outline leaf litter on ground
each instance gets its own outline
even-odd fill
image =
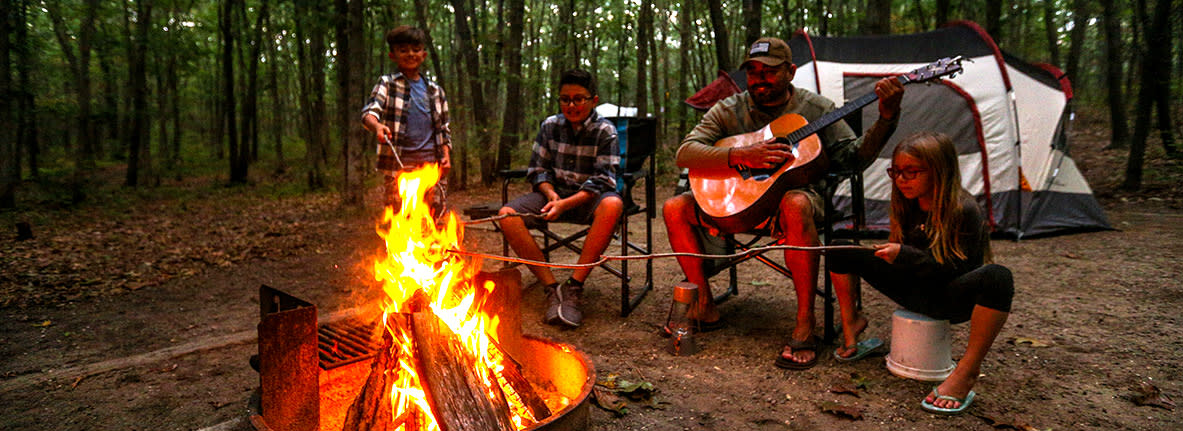
[[[996,429],[1008,429],[1020,431],[1039,431],[1039,429],[1029,424],[1017,417],[1012,417],[1004,418],[1002,414],[996,412],[986,411],[974,411],[973,415],[981,419],[991,426]]]
[[[1133,389],[1134,393],[1130,398],[1137,406],[1149,406],[1161,408],[1167,410],[1172,411],[1176,405],[1171,398],[1164,393],[1156,386],[1148,382],[1142,382],[1139,386]]]
[[[845,417],[854,420],[862,420],[862,409],[857,407],[829,401],[823,401],[819,406],[822,411],[836,416]]]
[[[595,404],[599,407],[612,413],[618,418],[628,413],[628,406],[630,402],[640,406],[655,409],[664,409],[665,402],[659,401],[655,395],[657,390],[652,383],[644,381],[632,381],[624,379],[614,373],[609,373],[604,378],[597,380],[593,393]]]
[[[1040,340],[1034,338],[1024,337],[1014,337],[1010,339],[1009,338],[1008,343],[1018,346],[1025,345],[1035,348],[1047,347],[1051,346],[1051,343]]]

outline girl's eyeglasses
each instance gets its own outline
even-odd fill
[[[888,176],[893,179],[897,179],[901,178],[905,180],[912,180],[919,174],[928,170],[924,169],[906,169],[888,168],[887,171]]]

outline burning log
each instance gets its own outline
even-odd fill
[[[348,410],[342,431],[382,431],[394,430],[399,427],[393,424],[393,409],[390,394],[396,378],[393,374],[397,372],[396,364],[398,357],[392,353],[393,340],[389,333],[385,332],[383,338],[383,345],[371,364],[371,370],[362,389]]]
[[[538,395],[532,384],[522,374],[521,365],[502,350],[494,343],[492,347],[501,357],[500,363],[503,368],[497,373],[513,391],[536,421],[549,417],[552,413],[542,397]]]
[[[417,348],[421,381],[427,393],[427,397],[438,424],[443,431],[477,430],[498,430],[511,431],[515,429],[505,396],[491,375],[481,376],[473,371],[476,358],[467,351],[453,332],[432,312],[413,313],[412,335]],[[489,379],[495,383],[487,388],[482,382]],[[486,390],[492,391],[493,400],[485,394]]]

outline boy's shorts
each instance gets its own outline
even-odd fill
[[[594,213],[600,202],[610,196],[620,197],[615,191],[607,191],[577,207],[564,212],[554,221],[584,224],[591,224],[594,218]],[[505,205],[520,214],[539,214],[544,206],[549,202],[546,196],[538,192],[530,192],[511,201]],[[534,217],[523,217],[526,226],[531,228],[540,226],[547,221]],[[576,193],[560,194],[561,199],[568,197]]]

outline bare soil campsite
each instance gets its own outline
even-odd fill
[[[994,242],[996,261],[1013,269],[1017,286],[1014,311],[984,366],[971,413],[951,418],[928,415],[917,406],[931,384],[894,377],[879,356],[844,365],[831,359],[828,345],[818,366],[805,372],[774,368],[773,359],[792,326],[793,301],[787,281],[754,262],[740,267],[740,295],[721,305],[728,327],[698,337],[701,351],[691,356],[671,357],[657,331],[667,315],[673,283],[682,277],[674,260],[656,261],[655,289],[629,318],[618,316],[618,282],[602,271],[593,272],[586,301],[587,320],[578,330],[560,330],[540,323],[545,298],[537,286],[525,288],[522,299],[524,332],[575,345],[593,360],[599,380],[648,384],[627,394],[604,389],[590,419],[592,430],[758,429],[762,430],[859,429],[1163,430],[1183,427],[1176,401],[1183,399],[1183,327],[1178,311],[1183,305],[1180,262],[1183,257],[1183,173],[1178,162],[1152,155],[1147,161],[1156,173],[1142,193],[1119,192],[1123,155],[1103,149],[1105,134],[1083,126],[1073,133],[1073,154],[1117,230]],[[3,215],[0,260],[0,428],[11,430],[249,430],[248,405],[260,379],[247,360],[254,353],[260,283],[276,287],[317,305],[321,316],[374,303],[379,295],[370,268],[382,245],[375,231],[378,214],[374,206],[361,213],[340,210],[336,194],[284,194],[261,182],[245,188],[225,188],[213,177],[166,185],[175,190],[168,195],[135,192],[85,210],[45,209]],[[867,334],[887,338],[894,304],[867,288],[863,306],[871,321]],[[500,235],[483,226],[467,231],[466,245],[476,251],[499,253]],[[472,188],[452,195],[452,206],[464,207],[497,195],[496,189]],[[954,326],[954,358],[965,347],[966,325]],[[29,222],[34,238],[18,241],[13,225]],[[658,251],[668,251],[659,217],[655,225]],[[658,198],[668,197],[673,188],[662,185]],[[559,253],[556,261],[574,261],[574,255]],[[535,280],[523,270],[523,286]]]

